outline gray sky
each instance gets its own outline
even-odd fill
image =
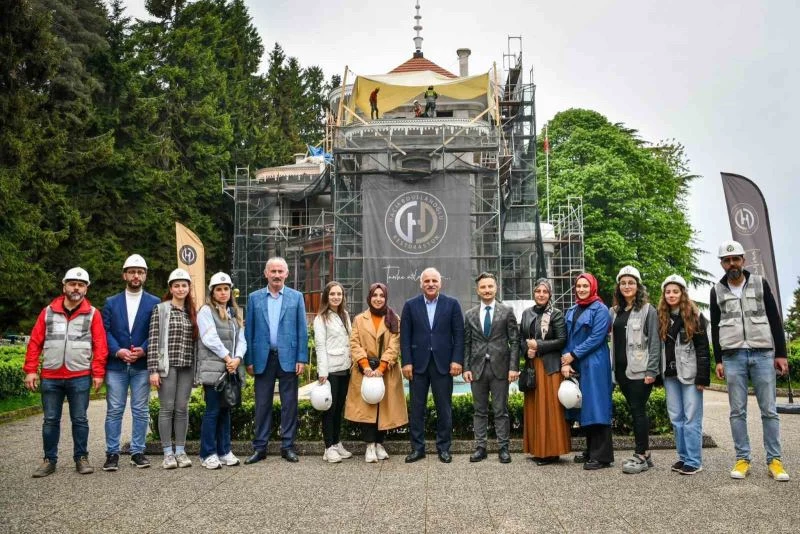
[[[522,55],[527,69],[534,68],[539,128],[558,112],[572,107],[589,108],[639,131],[644,140],[674,139],[685,145],[692,173],[702,176],[693,184],[688,209],[701,248],[709,252],[701,257],[700,266],[718,276],[722,272],[715,255],[718,243],[731,237],[719,172],[726,171],[744,175],[758,183],[769,207],[783,307],[787,310],[800,273],[800,252],[792,237],[791,209],[800,209],[796,131],[800,119],[796,88],[800,85],[800,31],[800,3],[795,0],[674,0],[670,2],[649,2],[640,0],[535,2],[528,0],[493,2],[466,0],[420,0],[424,57],[457,74],[456,48],[471,48],[470,74],[488,71],[496,61],[501,70],[509,36],[522,36]],[[413,52],[414,0],[399,2],[340,0],[245,0],[267,51],[277,42],[304,66],[320,65],[328,76],[343,73],[346,64],[357,74],[383,74],[410,58]],[[144,0],[128,0],[128,15],[145,17]],[[694,296],[707,302],[706,289]]]

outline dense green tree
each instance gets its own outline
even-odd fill
[[[792,304],[788,310],[788,314],[784,323],[785,330],[791,340],[800,340],[800,276],[798,276],[798,286],[794,291]]]
[[[685,212],[686,193],[693,176],[689,174],[682,146],[673,142],[650,146],[638,137],[637,132],[619,124],[612,124],[602,115],[591,110],[571,109],[557,114],[548,124],[550,147],[550,200],[555,207],[564,202],[568,196],[582,196],[584,211],[585,253],[586,269],[597,276],[602,297],[609,303],[618,269],[629,263],[641,269],[645,283],[653,294],[659,294],[660,282],[668,275],[676,271],[695,283],[708,274],[697,267],[698,250],[693,247],[693,232]],[[544,176],[544,158],[540,156],[538,174]],[[543,200],[546,192],[540,187],[540,196]]]

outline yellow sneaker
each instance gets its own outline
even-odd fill
[[[749,474],[750,468],[750,461],[743,459],[738,459],[734,467],[730,473],[731,478],[736,479],[743,479]]]
[[[775,457],[768,465],[769,475],[777,481],[789,481],[790,479],[789,475],[784,469],[781,460]]]

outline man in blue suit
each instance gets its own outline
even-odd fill
[[[303,373],[305,365],[308,361],[306,314],[302,293],[285,286],[285,281],[288,275],[288,264],[283,258],[274,257],[267,261],[264,274],[269,286],[250,293],[246,312],[245,331],[247,346],[245,361],[248,374],[255,377],[255,434],[252,444],[255,451],[244,463],[251,464],[265,459],[272,422],[272,411],[275,379],[278,380],[281,405],[281,457],[290,462],[299,462],[294,446],[298,421],[298,376]]]
[[[106,458],[103,471],[118,471],[122,422],[129,388],[131,393],[132,432],[130,449],[131,455],[130,463],[138,468],[148,468],[151,462],[144,456],[146,434],[148,430],[150,385],[147,364],[148,336],[152,309],[161,301],[157,297],[144,291],[143,286],[147,276],[147,264],[142,256],[135,254],[127,258],[123,266],[122,277],[126,284],[125,290],[108,298],[102,310],[102,315],[109,352],[106,368],[107,412],[105,423],[106,449]]]
[[[406,463],[415,462],[425,457],[424,425],[428,390],[432,391],[437,414],[437,429],[436,446],[440,461],[450,463],[452,459],[450,452],[452,429],[452,401],[453,377],[461,374],[464,357],[464,321],[459,301],[441,293],[441,275],[435,268],[426,268],[420,276],[421,295],[408,300],[403,307],[400,332],[401,336],[402,373],[409,382],[411,400],[410,429],[412,452],[404,458]]]

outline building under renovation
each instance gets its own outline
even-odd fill
[[[581,199],[574,198],[539,221],[536,164],[535,88],[532,72],[523,70],[521,37],[511,37],[502,65],[470,76],[469,49],[458,49],[459,74],[449,72],[423,56],[418,21],[414,56],[383,75],[354,75],[347,70],[341,87],[331,91],[327,131],[320,155],[299,155],[294,163],[268,169],[237,168],[236,176],[223,180],[223,189],[235,202],[234,281],[244,294],[264,286],[263,271],[266,259],[276,254],[287,258],[290,272],[288,283],[305,294],[308,313],[317,311],[321,289],[335,279],[345,286],[351,313],[363,309],[368,285],[379,280],[389,285],[390,305],[399,310],[403,301],[419,292],[418,276],[425,267],[434,266],[442,273],[443,291],[460,299],[465,308],[478,301],[473,280],[482,271],[496,273],[504,302],[530,302],[535,278],[544,271],[553,282],[557,306],[564,308],[572,304],[571,282],[583,268],[583,227]],[[377,102],[377,114],[369,101]]]

